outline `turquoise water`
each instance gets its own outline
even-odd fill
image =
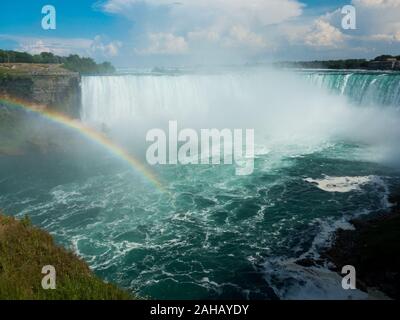
[[[400,106],[400,89],[399,74],[394,72],[383,73],[375,72],[353,72],[349,71],[345,72],[327,71],[306,73],[308,80],[319,87],[327,88],[335,93],[348,96],[352,101],[358,104],[369,105],[392,106]]]
[[[7,213],[19,216],[29,214],[33,223],[53,233],[58,242],[74,250],[85,259],[98,275],[123,287],[149,297],[163,299],[232,299],[238,298],[261,299],[323,297],[343,297],[339,281],[331,275],[327,276],[317,272],[310,276],[305,269],[292,271],[291,261],[306,257],[317,257],[319,250],[328,243],[333,230],[358,214],[383,211],[388,207],[387,195],[400,184],[399,170],[393,164],[392,152],[387,153],[388,162],[376,157],[376,150],[387,150],[386,145],[381,149],[381,140],[376,139],[367,144],[369,135],[361,135],[358,142],[346,138],[347,129],[332,133],[321,129],[326,123],[313,127],[310,121],[306,131],[312,127],[312,137],[294,136],[279,141],[269,130],[258,140],[254,173],[249,176],[235,176],[234,167],[229,165],[177,166],[157,166],[154,170],[168,192],[158,190],[138,173],[115,157],[86,141],[73,153],[55,153],[22,157],[0,157],[0,206]],[[116,95],[123,100],[112,105],[119,112],[143,119],[146,112],[119,107],[133,105],[137,98],[142,109],[149,103],[160,103],[164,110],[181,110],[175,105],[168,105],[169,101],[185,104],[175,96],[182,97],[176,88],[183,87],[195,104],[206,104],[209,109],[214,105],[202,96],[204,90],[220,102],[227,99],[208,88],[197,78],[134,79],[134,87],[129,87],[133,79],[121,78]],[[83,102],[117,91],[109,86],[116,80],[90,77],[83,80]],[[99,99],[95,105],[84,105],[83,118],[88,124],[99,119],[109,104],[100,105]],[[250,80],[238,80],[230,76],[231,86],[219,89],[223,92],[238,86],[250,90]],[[376,109],[381,110],[384,106],[396,104],[398,98],[391,91],[392,100],[387,104],[385,98],[377,98]],[[314,81],[321,73],[302,75],[296,81]],[[397,130],[388,130],[384,140],[397,141]],[[325,79],[319,87],[312,84],[314,91],[325,89],[323,83],[339,83],[337,79]],[[343,92],[357,100],[358,89],[351,79],[354,92]],[[114,118],[105,124],[111,129],[118,119]],[[244,93],[240,93],[241,103],[246,102]],[[336,90],[339,86],[329,85],[328,90]],[[344,78],[330,73],[325,77]],[[314,137],[316,132],[321,132],[321,140]],[[356,79],[362,88],[366,81]],[[281,99],[282,105],[292,102]],[[333,106],[342,101],[333,99]],[[361,101],[355,108],[364,108]],[[151,92],[153,96],[145,96],[144,92]]]

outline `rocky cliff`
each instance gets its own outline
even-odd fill
[[[41,64],[11,64],[0,64],[0,97],[7,97],[20,99],[32,103],[42,105],[51,110],[63,113],[72,118],[79,118],[81,99],[80,77],[79,73],[71,72],[62,68],[61,65]],[[21,155],[32,151],[46,152],[56,146],[63,146],[62,142],[65,138],[66,131],[39,123],[37,118],[31,116],[22,110],[3,105],[0,103],[0,155]]]
[[[75,73],[64,69],[59,65],[23,64],[0,64],[0,95],[6,95],[22,99],[31,102],[44,105],[50,109],[56,110],[64,113],[73,118],[79,118],[81,98],[80,79],[79,73]]]

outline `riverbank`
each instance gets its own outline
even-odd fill
[[[27,218],[20,220],[0,214],[0,300],[45,300],[49,299],[64,300],[121,300],[134,299],[135,297],[111,284],[106,283],[93,274],[86,263],[79,258],[75,254],[56,245],[51,235],[44,231],[32,226]],[[41,285],[43,277],[42,268],[47,265],[53,265],[56,271],[56,289],[44,290]]]
[[[340,273],[343,266],[348,265],[354,266],[356,270],[357,282],[357,288],[364,291],[377,290],[382,292],[390,298],[395,299],[400,299],[400,244],[399,240],[400,236],[400,192],[391,197],[390,201],[394,204],[389,213],[359,218],[351,221],[355,228],[354,230],[344,230],[340,229],[336,231],[335,238],[333,245],[323,253],[323,256],[334,264],[332,270]]]

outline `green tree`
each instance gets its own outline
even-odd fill
[[[39,54],[32,55],[26,52],[22,52],[7,50],[0,50],[0,63],[26,63],[49,64],[62,64],[64,68],[76,72],[91,74],[106,73],[111,73],[115,72],[115,69],[110,62],[105,62],[98,64],[91,58],[87,57],[81,57],[77,54],[73,54],[66,57],[58,56],[50,52],[43,52]]]

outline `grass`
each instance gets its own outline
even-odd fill
[[[38,74],[50,75],[55,74],[69,74],[74,73],[66,69],[60,64],[47,64],[25,63],[0,63],[0,77],[8,75],[9,76],[28,76]]]
[[[55,244],[51,235],[44,231],[32,226],[28,218],[20,220],[0,214],[0,299],[15,300],[115,300],[124,300],[137,298],[111,284],[106,283],[92,273],[87,264],[74,254]],[[41,272],[44,265],[51,265],[55,267],[56,273],[56,289],[43,290],[41,283],[44,276]]]

